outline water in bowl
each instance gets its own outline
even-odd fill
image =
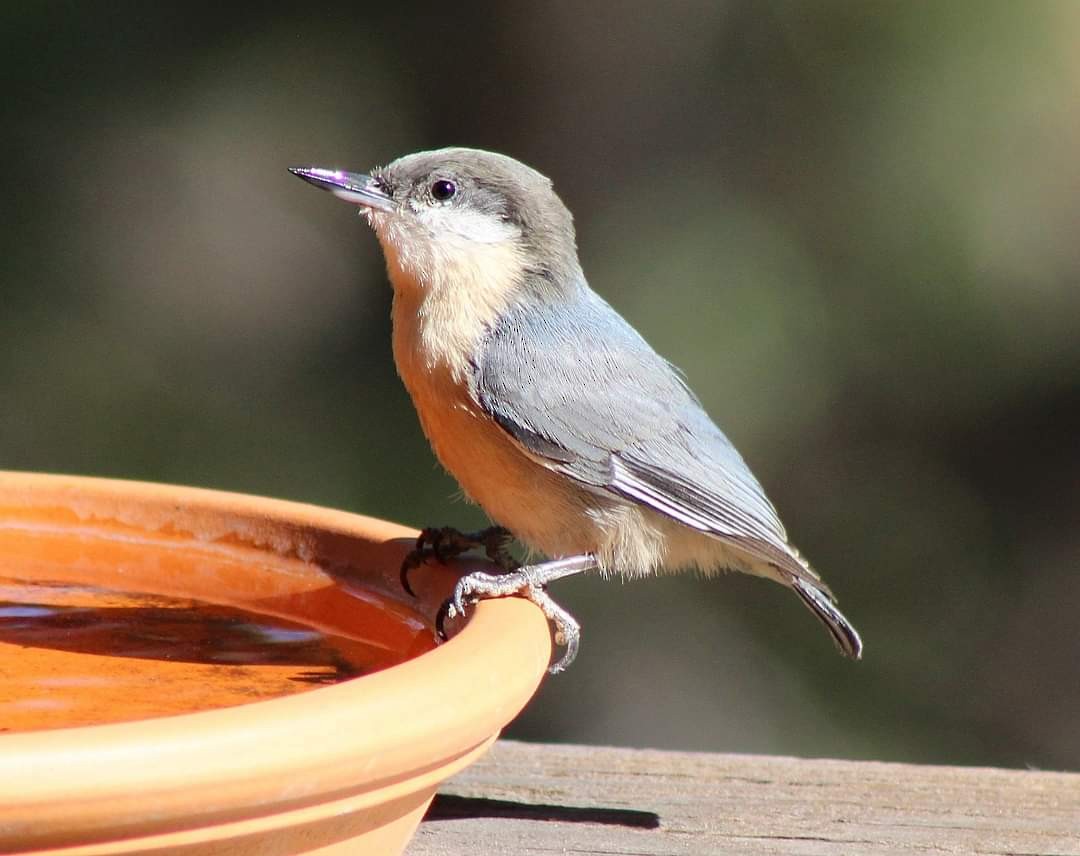
[[[345,585],[311,563],[248,547],[202,542],[176,534],[124,532],[98,527],[63,528],[34,525],[0,526],[0,732],[24,731],[134,720],[237,705],[310,690],[392,666],[433,646],[429,627],[407,608],[359,585]]]

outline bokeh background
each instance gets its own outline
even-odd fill
[[[799,544],[833,586],[867,642],[864,662],[837,658],[826,635],[789,592],[752,578],[567,581],[556,592],[585,625],[583,652],[568,674],[548,681],[509,734],[530,739],[937,762],[1080,769],[1080,5],[1069,2],[832,2],[350,3],[5,3],[0,11],[4,167],[0,172],[0,466],[179,482],[311,501],[417,524],[482,524],[434,462],[391,363],[388,288],[376,242],[349,208],[286,174],[291,163],[363,169],[412,151],[458,143],[508,152],[547,173],[576,215],[583,266],[595,287],[678,366],[757,472]]]

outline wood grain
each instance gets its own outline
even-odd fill
[[[650,856],[791,854],[795,856],[875,856],[879,854],[984,854],[988,856],[1080,856],[1080,774],[804,759],[764,756],[686,753],[579,746],[529,744],[500,741],[490,754],[444,786],[407,851],[408,856],[456,856],[460,854],[609,854]]]

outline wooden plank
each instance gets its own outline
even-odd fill
[[[410,856],[457,856],[461,854],[586,854],[666,856],[739,854],[743,856],[883,856],[887,854],[979,854],[983,856],[1080,856],[1080,774],[692,753],[524,743],[500,741],[486,757],[445,785],[406,853]]]

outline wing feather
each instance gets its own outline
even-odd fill
[[[471,391],[478,404],[530,455],[588,488],[639,503],[679,523],[725,541],[774,566],[827,629],[844,655],[858,659],[863,648],[857,632],[835,606],[831,592],[791,545],[776,512],[740,455],[709,417],[673,367],[655,353],[627,322],[584,284],[575,299],[541,308],[522,306],[510,311],[491,330],[473,365]]]
[[[765,493],[731,443],[714,424],[673,367],[655,353],[619,315],[591,291],[584,290],[579,300],[540,312],[511,310],[490,332],[476,361],[472,393],[480,405],[531,455],[586,486],[637,502],[689,527],[725,539],[802,576],[804,565],[788,546],[786,533]]]

